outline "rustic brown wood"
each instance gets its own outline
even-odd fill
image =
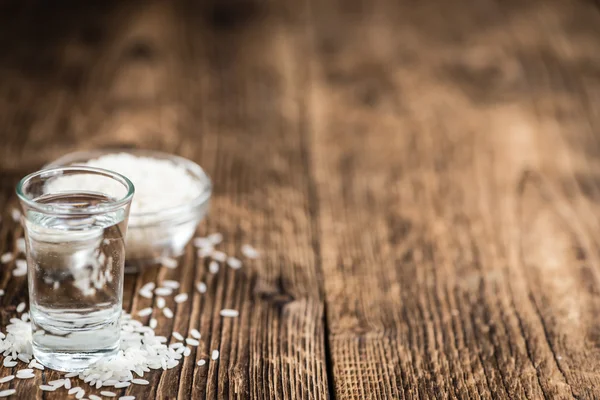
[[[13,187],[19,177],[61,154],[74,149],[121,145],[160,149],[193,159],[205,168],[215,182],[211,215],[199,233],[221,231],[224,235],[223,251],[240,257],[240,244],[251,243],[261,250],[260,260],[246,261],[243,269],[237,272],[225,266],[214,276],[189,248],[177,270],[152,269],[126,279],[125,306],[131,313],[154,304],[135,294],[145,282],[179,278],[192,300],[177,306],[170,298],[167,303],[176,313],[170,321],[155,308],[159,334],[169,335],[173,329],[186,336],[191,328],[198,328],[202,335],[201,346],[176,369],[149,374],[150,386],[134,386],[117,392],[144,398],[174,399],[207,398],[298,398],[323,399],[327,397],[327,376],[325,362],[323,303],[314,248],[315,234],[310,217],[306,152],[301,107],[304,94],[302,65],[306,66],[304,47],[295,45],[306,40],[303,29],[303,13],[280,19],[279,6],[259,3],[207,4],[160,2],[123,3],[117,2],[91,6],[64,4],[54,11],[32,4],[10,5],[2,28],[8,49],[1,63],[3,120],[7,121],[1,162],[3,206],[8,199],[14,204]],[[17,303],[26,297],[24,278],[10,278],[10,265],[2,270],[7,293],[3,300],[3,322],[7,322]],[[59,376],[53,372],[43,372],[34,380],[14,383],[23,398],[43,397],[36,385]],[[9,221],[5,211],[2,233],[4,247],[13,243],[16,224]],[[240,310],[240,318],[220,318],[219,311],[224,307]],[[200,358],[209,360],[212,349],[220,349],[220,358],[200,368],[196,363]],[[192,289],[200,279],[209,285],[204,296]],[[64,392],[44,394],[45,399],[63,399]],[[36,37],[31,30],[38,29],[50,37]],[[58,21],[45,21],[44,12]],[[68,21],[61,21],[62,13],[67,13]]]
[[[493,2],[311,1],[314,47],[310,107],[312,164],[317,187],[324,290],[327,306],[328,336],[336,397],[345,399],[434,398],[596,398],[600,395],[598,338],[598,179],[598,117],[594,101],[600,92],[599,15],[593,4],[552,1],[520,2]]]
[[[0,3],[0,167],[0,252],[13,251],[22,230],[11,218],[16,180],[60,155],[73,150],[120,145],[158,149],[182,155],[200,163],[215,181],[212,211],[198,234],[220,231],[225,235],[223,250],[238,256],[241,243],[253,243],[263,254],[237,272],[224,267],[214,276],[190,247],[181,258],[179,269],[151,268],[126,278],[124,308],[132,312],[153,306],[159,334],[202,332],[201,345],[176,369],[148,374],[149,386],[133,386],[118,393],[160,399],[241,398],[271,399],[600,398],[600,325],[599,158],[600,14],[595,3],[533,0],[527,2],[347,0],[266,1],[184,1],[12,2]],[[178,305],[166,298],[176,317],[170,321],[149,300],[136,295],[143,283],[178,278],[191,300]],[[0,323],[6,324],[27,296],[25,278],[12,278],[13,261],[1,267]],[[36,372],[36,379],[1,385],[16,388],[19,398],[63,399],[63,392],[42,393],[37,385],[59,377],[56,372]],[[221,308],[239,309],[239,319],[220,318]],[[200,295],[192,288],[197,281],[207,282],[208,292]],[[221,359],[196,366],[218,348]],[[12,372],[0,367],[0,377]]]

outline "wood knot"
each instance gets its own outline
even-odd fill
[[[146,41],[138,40],[133,43],[128,47],[126,49],[124,53],[126,58],[133,60],[140,61],[152,61],[155,57],[156,53],[152,46]]]
[[[288,303],[294,301],[294,297],[290,294],[285,292],[283,285],[283,279],[280,277],[278,277],[275,282],[268,282],[259,278],[254,289],[254,294],[263,300],[273,304],[278,307],[282,307]]]
[[[207,14],[208,22],[215,28],[225,30],[231,30],[244,25],[256,18],[259,13],[259,7],[257,3],[252,1],[233,1],[221,1],[213,3],[210,7]]]

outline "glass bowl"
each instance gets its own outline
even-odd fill
[[[156,151],[131,149],[124,150],[118,149],[108,149],[76,152],[68,154],[48,164],[45,168],[76,165],[80,165],[108,154],[127,153],[136,156],[168,160],[184,168],[189,175],[199,185],[200,193],[197,197],[187,203],[153,212],[137,212],[133,209],[130,213],[126,241],[126,263],[130,270],[145,265],[160,263],[162,259],[179,256],[183,253],[185,247],[193,236],[199,223],[203,220],[208,211],[212,188],[210,179],[201,167],[195,163],[182,157]]]

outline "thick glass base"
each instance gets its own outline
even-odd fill
[[[41,364],[48,368],[59,371],[68,372],[79,372],[85,370],[92,364],[102,358],[116,355],[118,351],[118,345],[110,349],[103,349],[102,351],[86,352],[59,352],[39,347],[34,344],[33,347],[33,355]]]

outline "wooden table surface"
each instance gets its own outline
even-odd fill
[[[517,0],[326,0],[100,1],[36,2],[14,0],[0,4],[0,207],[4,211],[0,231],[0,253],[12,251],[22,230],[10,217],[17,179],[72,150],[117,146],[158,149],[188,157],[203,166],[215,182],[212,211],[198,233],[223,232],[225,251],[238,255],[241,243],[253,243],[262,255],[238,272],[225,268],[212,276],[190,247],[177,270],[150,270],[126,280],[125,308],[135,312],[151,302],[134,294],[143,283],[160,278],[182,279],[194,299],[177,307],[174,321],[159,317],[159,333],[198,328],[204,337],[198,350],[176,369],[148,375],[152,385],[122,391],[142,399],[238,398],[275,399],[423,399],[427,398],[542,399],[600,399],[600,10],[595,1]],[[13,278],[8,264],[0,275],[2,324],[15,314],[15,305],[27,298],[25,277]],[[43,394],[36,386],[59,375],[46,370],[34,380],[11,382],[20,399],[61,399],[61,393]],[[221,359],[199,368],[194,361],[219,348]],[[238,308],[241,317],[223,320],[218,313],[221,308]],[[206,280],[208,292],[202,296],[191,289],[194,279]]]

